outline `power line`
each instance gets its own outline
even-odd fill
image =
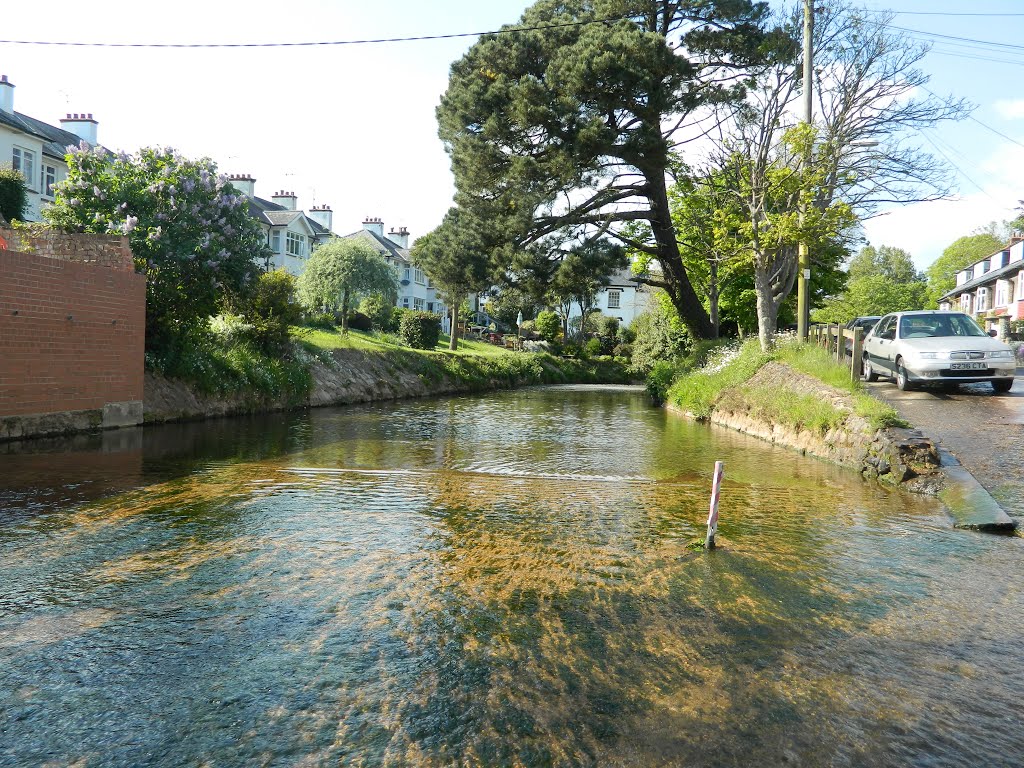
[[[473,32],[387,38],[329,41],[272,42],[256,43],[124,43],[69,41],[0,40],[0,44],[70,47],[125,48],[154,48],[173,49],[305,47],[356,45],[410,42],[451,39],[489,35],[497,35],[600,24],[631,18],[630,16],[617,16],[604,18],[524,27],[506,28],[483,32]]]

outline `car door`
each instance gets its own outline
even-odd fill
[[[866,352],[872,367],[876,372],[892,374],[893,347],[895,338],[897,316],[886,316],[880,320],[870,335],[865,345]]]

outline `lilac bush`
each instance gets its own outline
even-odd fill
[[[189,160],[172,148],[145,148],[132,155],[83,146],[68,148],[69,177],[55,188],[55,203],[45,212],[49,223],[69,231],[126,235],[129,240],[138,270],[147,274],[146,348],[152,352],[167,349],[226,307],[238,304],[252,287],[266,250],[265,236],[256,221],[248,215],[247,199],[220,175],[211,159]]]

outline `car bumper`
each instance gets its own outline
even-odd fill
[[[910,361],[905,360],[904,364],[909,380],[920,383],[938,382],[970,383],[991,381],[995,379],[1013,379],[1016,372],[1016,364],[1014,360],[993,360],[985,361],[987,367],[980,369],[973,369],[963,370],[950,368],[951,362],[947,360],[925,361]]]

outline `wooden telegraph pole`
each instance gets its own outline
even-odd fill
[[[804,22],[803,27],[803,71],[804,121],[809,127],[813,122],[812,90],[813,76],[813,57],[812,48],[813,26],[813,0],[804,0],[803,5]],[[798,338],[805,341],[808,339],[809,313],[810,256],[806,239],[801,239],[799,246],[797,290],[798,294],[797,323]],[[809,147],[804,159],[805,167],[810,165],[812,149]],[[804,208],[801,208],[801,224],[803,220]]]

